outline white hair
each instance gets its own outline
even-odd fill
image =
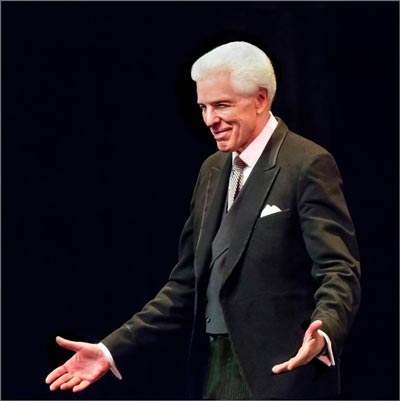
[[[215,48],[202,56],[193,64],[191,71],[191,77],[196,82],[211,75],[221,72],[227,72],[231,73],[232,83],[237,91],[244,95],[255,95],[257,91],[261,87],[267,89],[270,104],[272,103],[276,90],[276,80],[274,70],[271,61],[264,52],[257,47],[247,42],[231,42]]]

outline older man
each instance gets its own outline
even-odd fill
[[[118,377],[118,359],[190,328],[190,365],[198,392],[191,395],[196,398],[225,399],[333,398],[338,395],[340,355],[344,341],[359,305],[360,293],[358,252],[354,228],[343,196],[341,178],[333,157],[318,145],[290,131],[281,119],[274,116],[270,111],[276,88],[274,70],[268,57],[257,47],[245,42],[232,42],[214,49],[197,60],[192,67],[192,77],[197,83],[198,102],[205,122],[215,139],[219,150],[205,161],[201,168],[192,199],[190,215],[182,231],[179,259],[166,284],[155,298],[123,325],[98,344],[74,342],[57,337],[57,342],[62,346],[77,352],[72,358],[48,375],[46,380],[51,390],[64,389],[83,390],[111,369]]]

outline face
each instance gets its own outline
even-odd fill
[[[229,72],[222,72],[202,79],[197,82],[197,87],[198,103],[202,111],[202,116],[205,123],[210,129],[213,136],[216,141],[219,150],[224,151],[234,151],[241,153],[257,136],[265,126],[268,114],[266,110],[268,103],[267,96],[265,90],[260,90],[255,96],[244,96],[237,93],[232,85]]]

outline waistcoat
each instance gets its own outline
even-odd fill
[[[207,289],[206,320],[206,332],[209,334],[226,334],[227,330],[222,308],[219,297],[223,278],[223,274],[226,263],[226,259],[229,248],[231,236],[231,232],[235,229],[235,223],[236,217],[246,185],[245,184],[228,212],[227,210],[227,202],[226,200],[220,227],[212,243],[212,253],[210,267],[211,271]]]

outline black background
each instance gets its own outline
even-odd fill
[[[161,288],[176,260],[179,234],[187,216],[190,197],[201,162],[216,149],[197,108],[195,86],[190,77],[190,66],[200,54],[230,40],[248,40],[266,51],[275,67],[279,87],[272,111],[292,129],[324,146],[335,156],[342,173],[346,198],[357,230],[362,262],[363,302],[343,355],[343,399],[398,399],[398,3],[392,2],[253,2],[112,2],[28,2],[2,2],[2,399],[94,399],[183,398],[183,353],[177,344],[169,344],[165,349],[136,358],[121,369],[124,379],[121,383],[110,373],[84,393],[50,392],[44,380],[47,373],[71,355],[55,346],[55,335],[95,343],[124,322]]]

